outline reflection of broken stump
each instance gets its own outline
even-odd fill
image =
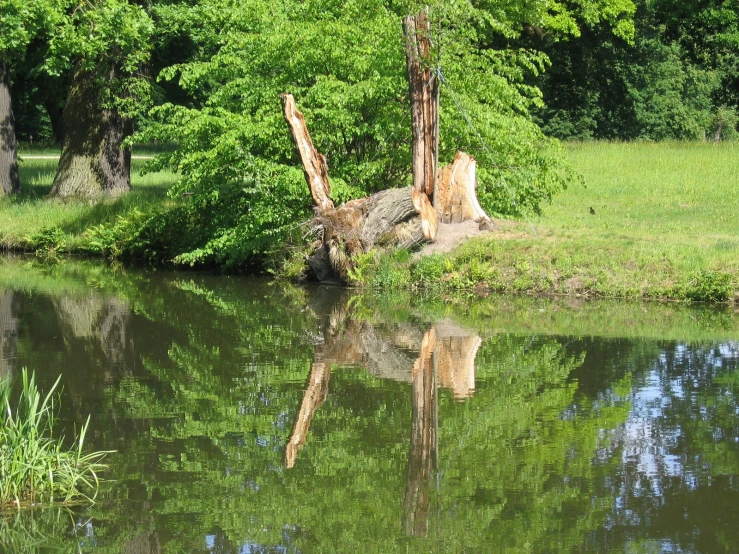
[[[295,421],[290,439],[286,447],[285,462],[287,468],[293,468],[299,451],[305,444],[312,419],[316,411],[325,401],[327,397],[330,374],[330,363],[317,362],[312,364],[311,371],[307,386],[298,415]]]
[[[406,534],[417,536],[426,536],[428,529],[430,498],[430,485],[432,472],[437,469],[438,445],[438,410],[436,376],[434,368],[434,355],[437,337],[433,328],[424,334],[420,355],[413,367],[412,376],[412,388],[413,398],[411,438],[404,510],[404,527]]]

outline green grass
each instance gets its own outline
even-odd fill
[[[97,473],[105,467],[99,462],[106,452],[83,453],[83,447],[89,421],[82,427],[74,448],[66,449],[63,445],[63,438],[54,437],[54,395],[59,379],[44,397],[37,388],[34,375],[22,370],[22,387],[17,405],[11,401],[12,384],[9,379],[0,380],[0,407],[3,413],[0,423],[0,510],[43,504],[66,504],[83,500],[91,501],[97,491],[98,485]]]
[[[0,246],[9,249],[32,249],[39,234],[52,230],[56,235],[56,241],[69,251],[75,251],[85,246],[85,233],[94,226],[115,221],[117,217],[126,218],[135,213],[148,213],[175,205],[177,201],[167,198],[167,190],[176,179],[176,175],[166,171],[141,176],[140,171],[146,160],[132,160],[132,193],[113,200],[91,205],[85,202],[75,201],[65,202],[48,198],[58,161],[50,159],[28,159],[20,163],[21,193],[15,196],[0,198],[0,220],[4,221],[0,229]]]
[[[567,152],[572,164],[584,177],[585,186],[573,185],[529,222],[502,222],[502,232],[467,243],[448,256],[411,261],[386,257],[369,272],[365,283],[377,285],[399,280],[402,286],[417,283],[434,289],[484,288],[508,292],[548,293],[593,296],[739,302],[739,169],[739,144],[639,143],[590,143],[568,145]]]

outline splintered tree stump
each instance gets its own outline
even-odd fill
[[[433,203],[441,223],[458,223],[468,220],[473,220],[477,222],[487,222],[491,220],[480,205],[477,196],[476,162],[473,157],[463,152],[457,152],[454,159],[453,163],[444,167],[440,170],[437,186],[433,199]]]
[[[330,184],[326,159],[314,146],[303,115],[297,108],[295,100],[292,94],[285,93],[281,95],[283,103],[283,114],[292,134],[294,142],[299,154],[307,183],[316,206],[323,210],[333,208],[334,204],[330,197]]]
[[[353,260],[357,254],[365,253],[377,246],[401,248],[409,248],[436,239],[440,223],[456,223],[471,219],[492,230],[492,224],[477,200],[476,161],[470,156],[459,151],[452,164],[438,171],[439,127],[439,83],[432,66],[429,14],[427,9],[403,19],[412,119],[412,184],[411,188],[386,190],[365,198],[354,200],[336,207],[330,197],[330,184],[326,159],[313,145],[303,114],[298,110],[293,95],[282,93],[283,114],[290,129],[315,206],[315,218],[311,227],[313,236],[317,237],[315,249],[306,262],[319,281],[348,282]]]

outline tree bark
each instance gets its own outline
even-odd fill
[[[64,139],[63,104],[60,104],[57,97],[54,93],[58,87],[51,86],[51,79],[47,77],[43,82],[44,89],[43,98],[44,105],[50,120],[52,131],[52,142],[57,145],[63,145]]]
[[[15,122],[12,109],[10,87],[10,78],[8,68],[4,60],[0,59],[0,196],[19,192],[20,186],[17,158],[17,148],[15,130]]]
[[[424,236],[429,240],[434,241],[436,236],[438,222],[434,209],[429,200],[433,196],[437,179],[439,124],[438,113],[439,91],[438,79],[432,74],[430,30],[428,9],[424,9],[415,16],[406,16],[403,21],[406,44],[406,56],[411,103],[412,129],[412,154],[413,196],[414,206],[421,215]]]
[[[92,73],[77,71],[73,79],[63,117],[64,127],[66,131],[60,160],[51,194],[62,198],[77,197],[93,200],[120,195],[131,191],[130,174],[131,151],[122,147],[123,140],[133,133],[132,120],[122,117],[114,111],[103,107],[100,96],[100,89]]]

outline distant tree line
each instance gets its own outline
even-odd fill
[[[546,134],[562,139],[657,140],[723,140],[736,138],[739,101],[739,3],[734,0],[635,0],[634,39],[626,40],[613,34],[606,23],[581,27],[579,36],[563,41],[540,29],[530,29],[522,42],[546,52],[553,65],[536,81],[542,90],[545,107],[536,112],[536,117]]]

